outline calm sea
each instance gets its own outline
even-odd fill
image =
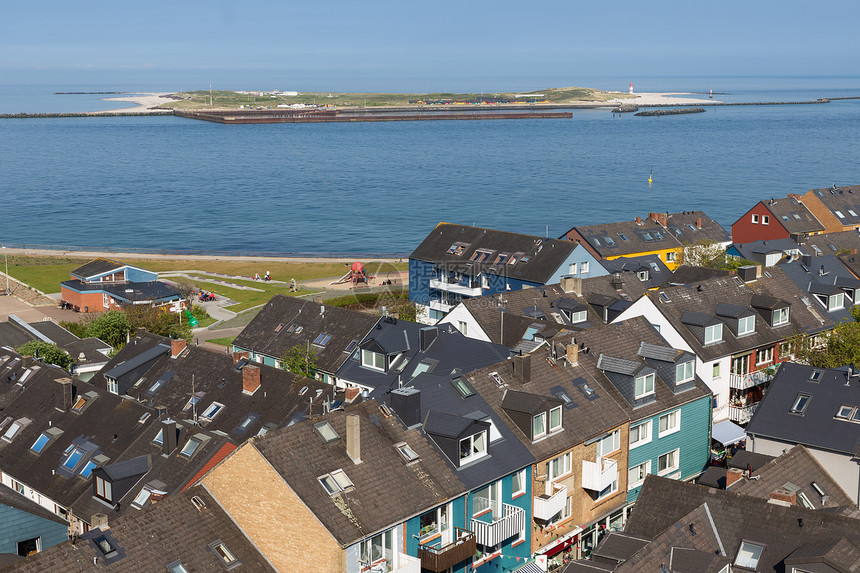
[[[0,242],[145,248],[325,252],[410,252],[440,220],[557,237],[575,225],[631,219],[651,211],[702,210],[727,227],[758,200],[825,186],[860,183],[860,99],[815,105],[717,107],[700,114],[669,117],[614,116],[607,111],[575,111],[573,119],[257,125],[228,126],[170,117],[0,119]],[[731,92],[714,97],[729,101],[813,100],[818,97],[860,96],[860,78],[697,79],[657,78],[636,81],[637,91]],[[62,86],[54,88],[0,87],[0,112],[79,111],[111,108],[97,96],[55,96],[54,91],[127,89],[110,86]],[[622,79],[586,84],[609,89],[623,89]]]

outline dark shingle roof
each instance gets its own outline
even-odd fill
[[[826,228],[819,222],[808,208],[802,203],[792,198],[779,198],[761,202],[772,214],[779,223],[791,234],[801,234],[822,231]]]
[[[497,268],[499,275],[503,273],[515,279],[544,284],[556,273],[576,246],[573,242],[455,224],[440,223],[413,252],[409,258],[434,263],[443,263],[450,268],[454,265],[461,267],[463,272],[474,275],[492,268]],[[520,260],[514,264],[492,265],[499,253],[520,254]],[[492,251],[491,255],[482,263],[474,262],[470,260],[477,249]],[[448,253],[454,243],[462,243],[469,245],[458,255]],[[521,259],[528,256],[527,262]]]
[[[714,277],[727,276],[731,274],[731,271],[695,266],[683,265],[675,269],[665,286],[673,285],[692,284],[700,283]]]
[[[18,573],[53,571],[89,573],[95,569],[120,572],[147,573],[167,570],[167,565],[178,560],[190,571],[224,571],[225,567],[215,552],[209,547],[218,540],[241,562],[238,571],[270,573],[274,570],[243,533],[201,485],[176,496],[167,498],[144,510],[117,518],[110,517],[108,534],[125,556],[106,565],[102,554],[90,539],[102,534],[96,530],[74,543],[64,543],[27,558],[3,570]],[[205,509],[200,512],[191,500],[194,496],[205,504]],[[99,557],[99,564],[94,566],[93,557]]]
[[[279,359],[287,349],[297,346],[305,348],[309,343],[317,355],[318,368],[325,372],[334,373],[349,355],[345,351],[352,341],[360,341],[375,324],[378,317],[368,314],[325,305],[302,299],[280,295],[275,295],[234,340],[234,346]],[[323,333],[332,337],[324,346],[313,343]],[[301,332],[296,333],[292,325],[302,326]]]
[[[630,255],[652,251],[671,249],[679,249],[683,246],[674,233],[652,219],[643,219],[640,223],[630,221],[574,227],[570,232],[578,232],[602,258]]]
[[[610,260],[604,259],[598,262],[610,273],[622,274],[626,281],[640,281],[646,289],[660,286],[668,281],[672,273],[669,269],[656,254],[638,256],[620,257]],[[645,273],[646,280],[642,280],[639,276],[640,273]]]
[[[805,200],[810,194],[817,198],[839,223],[846,226],[860,224],[860,186],[856,185],[850,186],[837,187],[835,185],[830,188],[823,188],[810,190],[804,197]],[[840,215],[835,212],[839,211]]]
[[[102,258],[98,258],[83,265],[71,271],[71,275],[85,279],[98,275],[104,274],[128,266],[124,263]]]
[[[119,299],[131,302],[153,302],[168,299],[181,298],[179,292],[173,287],[164,282],[158,281],[117,283],[85,283],[78,280],[67,280],[60,284],[76,291],[104,291]]]
[[[702,211],[679,212],[667,215],[667,230],[671,231],[680,242],[686,246],[695,245],[704,241],[710,241],[716,243],[726,243],[730,241],[730,235],[728,231],[709,217]]]

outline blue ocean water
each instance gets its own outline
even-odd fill
[[[758,200],[830,185],[860,184],[860,99],[817,105],[716,107],[701,114],[665,117],[614,116],[603,110],[576,110],[572,119],[256,125],[228,126],[171,117],[0,119],[0,242],[170,249],[246,250],[292,252],[410,252],[440,220],[557,237],[573,226],[629,219],[654,211],[702,210],[727,227]],[[724,88],[675,79],[638,81],[640,91],[729,91],[723,101],[803,100],[860,95],[860,78],[786,79],[776,82],[727,78]],[[81,109],[41,108],[33,111],[85,111]],[[654,183],[646,183],[652,168]]]

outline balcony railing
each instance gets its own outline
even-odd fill
[[[467,296],[482,296],[482,289],[479,281],[474,281],[448,282],[450,281],[435,279],[430,279],[429,284],[430,288],[449,292]]]
[[[764,384],[771,381],[773,378],[774,374],[765,369],[742,375],[733,373],[729,375],[729,386],[734,389],[743,390]]]
[[[521,508],[507,504],[503,504],[503,512],[500,518],[490,522],[486,522],[475,519],[472,520],[472,527],[475,533],[477,543],[487,546],[493,546],[523,531],[525,526],[525,511]]]
[[[421,573],[422,561],[418,558],[403,554],[399,554],[398,559],[399,567],[390,573]]]
[[[740,406],[729,404],[729,408],[728,411],[730,420],[744,425],[750,421],[758,407],[759,403],[749,405]]]
[[[596,462],[592,462],[583,460],[582,475],[582,484],[583,488],[598,492],[604,490],[614,482],[618,477],[618,469],[616,460],[608,458],[599,458]]]
[[[472,557],[476,551],[476,537],[474,533],[460,528],[454,528],[455,540],[450,543],[437,547],[426,545],[418,545],[418,557],[420,561],[420,567],[438,573],[447,570],[457,564]]]
[[[429,308],[433,309],[438,311],[447,312],[454,308],[454,305],[447,304],[441,301],[431,300],[429,304]]]
[[[533,514],[534,518],[546,521],[560,512],[565,508],[567,496],[567,487],[563,485],[554,484],[553,488],[555,492],[551,495],[543,495],[534,497],[534,501]]]

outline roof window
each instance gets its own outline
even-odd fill
[[[331,340],[332,337],[333,336],[325,333],[322,333],[317,336],[313,342],[313,344],[325,347],[324,346]]]
[[[249,413],[243,420],[236,428],[233,432],[239,433],[243,433],[249,429],[259,418],[259,415],[255,413]]]
[[[94,460],[89,460],[85,465],[81,471],[79,475],[84,478],[89,478],[92,471],[98,466]]]
[[[183,412],[187,412],[193,408],[200,400],[200,396],[194,395],[196,396],[192,396],[183,408]]]
[[[148,412],[146,412],[138,419],[138,424],[142,424],[146,422],[150,417],[152,415]]]
[[[621,233],[618,234],[622,241],[629,241],[629,239],[625,234]]]
[[[495,259],[493,263],[493,265],[502,264],[504,264],[506,260],[510,257],[510,253],[499,253]]]
[[[192,503],[198,511],[202,511],[206,509],[206,505],[204,501],[198,496],[193,496],[191,499]]]
[[[342,469],[339,469],[319,477],[318,479],[330,496],[331,495],[340,492],[354,489],[354,485]]]
[[[64,468],[72,472],[80,461],[84,454],[84,450],[73,446],[67,449],[67,456],[65,460],[61,465]]]
[[[455,242],[448,248],[447,254],[461,256],[465,250],[469,247],[470,243],[459,242]]]
[[[841,405],[836,415],[837,418],[846,419],[850,418],[855,409],[854,407],[846,405]]]
[[[211,420],[216,416],[223,410],[224,406],[223,404],[216,402],[212,402],[200,416],[208,420]]]
[[[494,252],[489,250],[483,249],[477,249],[473,254],[469,261],[480,263],[482,263]]]
[[[175,561],[167,565],[167,570],[171,573],[189,573],[187,568],[179,561]]]
[[[183,447],[179,454],[180,455],[189,459],[193,457],[203,443],[209,439],[208,436],[201,434],[196,434],[189,439]]]
[[[37,454],[41,453],[41,452],[50,440],[50,436],[43,432],[36,440],[30,449]]]
[[[505,384],[497,372],[492,372],[488,374],[496,383],[499,387],[503,387],[506,385]]]
[[[398,452],[407,462],[411,462],[415,461],[419,459],[419,456],[407,443],[403,442],[402,443],[396,444],[394,446]]]
[[[219,558],[223,564],[229,568],[234,565],[238,565],[238,560],[226,547],[220,540],[210,544],[210,548]]]
[[[799,414],[803,414],[809,403],[811,399],[811,395],[802,393],[798,394],[794,403],[790,410],[791,413]]]
[[[814,481],[810,483],[810,486],[815,490],[818,495],[823,497],[827,494],[826,493],[823,489],[817,482]]]
[[[757,569],[758,563],[765,546],[747,541],[742,541],[735,560],[735,566],[742,567],[754,570]]]
[[[357,345],[358,341],[356,340],[352,340],[348,345],[345,350],[344,352],[349,353],[350,353],[354,350]]]
[[[117,551],[115,546],[109,541],[105,535],[101,536],[96,538],[95,537],[94,542],[102,554],[105,559],[109,559],[117,555]]]
[[[274,329],[274,333],[279,333],[285,326],[285,324],[283,323],[279,323],[277,327]]]
[[[323,421],[318,423],[314,424],[314,428],[326,444],[340,439],[340,437],[328,421]]]
[[[88,401],[87,397],[83,396],[78,396],[76,401],[71,410],[77,413],[80,413]]]
[[[834,212],[840,219],[844,219],[845,217],[845,215],[839,210],[835,210]]]
[[[816,382],[820,379],[822,372],[823,371],[817,370],[816,370],[811,373],[809,380]]]
[[[615,241],[611,238],[607,236],[603,238],[604,239],[608,246],[616,246],[616,245]]]
[[[452,378],[451,383],[454,387],[460,393],[461,397],[466,398],[474,395],[475,393],[473,389],[467,384],[463,377],[457,377],[453,379]]]

